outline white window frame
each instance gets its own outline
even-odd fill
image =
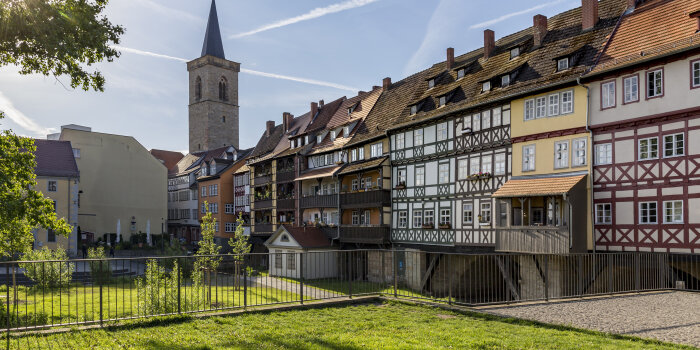
[[[493,127],[497,127],[502,125],[502,119],[501,108],[499,107],[493,109],[491,114],[493,119],[492,121],[492,125]]]
[[[451,209],[444,208],[440,209],[439,225],[451,225]]]
[[[422,210],[413,210],[413,228],[422,228],[423,222],[423,214]]]
[[[524,120],[526,121],[535,119],[535,100],[533,99],[529,99],[524,101]]]
[[[568,139],[563,141],[555,142],[554,147],[554,168],[558,169],[569,168],[569,143]]]
[[[417,186],[424,186],[425,184],[425,167],[420,166],[422,167],[416,167],[415,170],[415,181],[414,185]]]
[[[434,221],[434,210],[432,209],[424,209],[423,212],[423,225],[429,225],[433,227],[434,227],[435,222]]]
[[[47,192],[57,192],[58,187],[58,183],[57,180],[48,180],[47,183]]]
[[[663,136],[664,141],[663,148],[664,148],[663,153],[663,158],[668,158],[680,156],[684,156],[685,142],[684,133],[677,133],[675,134],[668,134]],[[671,145],[670,150],[672,154],[668,154],[669,149],[668,144],[669,146],[669,141],[667,140],[669,137],[672,138],[670,143]],[[680,141],[680,148],[677,146]]]
[[[480,215],[481,217],[480,224],[484,225],[485,224],[489,224],[491,223],[492,215],[492,207],[491,202],[484,202],[480,203]]]
[[[438,165],[438,180],[440,184],[444,184],[449,183],[450,179],[450,164],[448,163],[443,163]]]
[[[482,117],[481,116],[482,124],[482,131],[491,127],[491,111],[489,110],[487,110],[481,113]]]
[[[359,210],[353,210],[351,216],[351,221],[352,225],[357,226],[360,224],[359,215]]]
[[[486,81],[482,83],[482,92],[487,92],[491,90],[491,83],[490,81]]]
[[[364,154],[364,147],[360,147],[359,149],[358,147],[358,160],[363,160],[365,159]]]
[[[402,169],[397,169],[397,185],[402,185],[400,184],[406,185],[407,183],[407,172],[406,168],[400,168]]]
[[[400,134],[396,134],[395,141],[396,149],[401,149],[405,148],[405,134],[403,133],[398,133]]]
[[[481,168],[480,163],[480,157],[477,156],[475,157],[470,158],[469,165],[470,163],[469,170],[469,175],[477,175],[480,171]]]
[[[673,200],[669,201],[663,201],[663,212],[664,220],[663,218],[665,224],[683,224],[684,222],[683,218],[684,214],[683,201],[681,200]],[[669,214],[668,210],[671,210],[670,216]],[[678,213],[675,211],[677,210],[681,211]]]
[[[206,186],[202,186],[201,189],[201,196],[199,197],[206,197],[207,195],[207,188]]]
[[[437,124],[436,129],[436,140],[439,141],[443,141],[448,139],[448,122],[443,122],[445,123],[441,123]]]
[[[700,60],[695,60],[690,63],[691,65],[691,87],[694,88],[700,88]]]
[[[464,78],[465,74],[465,70],[466,71],[464,68],[460,68],[462,69],[457,70],[457,78],[458,80]]]
[[[639,101],[639,76],[636,74],[623,78],[623,104],[631,103]]]
[[[479,113],[477,113],[472,116],[472,131],[476,132],[481,130],[481,114]]]
[[[414,104],[410,106],[410,115],[414,115],[417,114],[418,108],[418,106]]]
[[[638,207],[639,209],[639,224],[658,224],[658,203],[652,201],[650,202],[640,202]],[[653,211],[654,221],[650,221],[652,214],[652,209]],[[653,210],[652,208],[653,205]]]
[[[519,56],[520,54],[520,52],[519,47],[515,47],[510,49],[510,58],[511,60]]]
[[[504,153],[497,153],[494,158],[495,162],[494,173],[494,175],[504,175],[506,171],[506,154]]]
[[[616,80],[601,83],[600,87],[601,91],[601,109],[607,109],[616,107]]]
[[[431,89],[435,87],[435,78],[432,78],[428,80],[428,89]]]
[[[351,161],[352,162],[358,161],[357,160],[357,149],[352,149],[350,153]]]
[[[506,87],[510,85],[510,75],[508,74],[501,76],[501,87]]]
[[[612,224],[612,203],[600,203],[595,205],[595,223],[598,225],[607,225]]]
[[[78,148],[72,148],[73,152],[74,158],[78,159],[81,158],[81,150]]]
[[[371,153],[370,157],[372,158],[379,157],[383,155],[383,145],[380,141],[379,143],[372,144],[370,148]]]
[[[649,137],[647,138],[642,138],[638,140],[638,160],[642,160],[658,159],[659,152],[658,137]],[[645,140],[647,143],[647,150],[645,153],[642,149],[643,145],[642,144]],[[652,145],[655,145],[655,149],[652,150]]]
[[[547,111],[547,115],[551,117],[556,116],[560,114],[560,94],[558,93],[554,93],[556,94],[552,94],[548,95],[547,100],[548,104]]]
[[[570,64],[569,59],[568,57],[564,58],[561,58],[557,60],[557,71],[562,71],[570,68],[569,65]]]
[[[535,171],[536,152],[535,145],[526,145],[522,147],[522,172],[529,171]]]
[[[545,96],[540,96],[535,99],[535,117],[536,119],[541,118],[543,118],[547,116],[547,97]]]
[[[443,96],[438,97],[438,108],[445,106],[447,100],[446,99],[446,95],[441,95]]]
[[[595,145],[595,165],[603,165],[612,164],[612,143],[607,143],[603,144],[599,144]]]
[[[398,213],[397,220],[398,228],[407,228],[408,216],[408,212],[405,210],[399,210]]]
[[[473,203],[463,203],[462,207],[463,209],[463,214],[462,221],[463,219],[463,224],[472,224],[473,222]]]
[[[574,167],[583,166],[587,165],[587,138],[579,138],[572,140],[572,166]]]
[[[483,173],[487,173],[491,174],[493,170],[492,168],[493,162],[492,156],[490,155],[486,155],[482,157],[481,162],[481,172]]]
[[[569,114],[574,112],[574,97],[573,90],[567,90],[569,91],[565,91],[561,92],[560,103],[561,103],[560,110],[560,115]]]
[[[414,146],[419,146],[423,145],[423,139],[424,141],[423,134],[423,129],[417,129],[415,130],[414,131]]]
[[[656,98],[660,97],[664,95],[664,84],[663,69],[660,68],[652,70],[646,72],[646,86],[645,90],[647,99]],[[649,86],[653,82],[653,87]],[[650,89],[654,91],[650,94]],[[650,80],[650,75],[652,77]]]

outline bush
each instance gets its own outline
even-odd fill
[[[71,282],[74,269],[74,264],[68,262],[68,257],[65,250],[60,247],[54,250],[45,247],[40,250],[32,250],[25,253],[22,258],[23,263],[19,263],[19,267],[25,270],[25,276],[34,282],[39,286],[47,288],[54,288],[67,286]],[[28,263],[35,261],[52,261],[48,262]]]
[[[154,315],[176,313],[178,310],[178,276],[181,272],[178,263],[174,262],[172,270],[168,273],[164,267],[159,265],[155,259],[151,259],[147,261],[145,275],[136,281],[139,304],[138,308],[141,315]],[[200,304],[202,299],[201,279],[196,276],[193,276],[192,289],[187,296],[188,297],[181,300],[181,311],[195,311]],[[185,277],[180,274],[180,279]]]
[[[91,275],[92,277],[93,283],[104,284],[108,282],[111,276],[111,269],[110,262],[106,260],[105,251],[103,247],[97,247],[93,248],[89,248],[87,259],[98,259],[99,261],[89,261]]]

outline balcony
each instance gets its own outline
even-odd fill
[[[517,226],[506,228],[499,228],[496,232],[496,251],[503,252],[530,253],[563,254],[568,254],[570,251],[570,235],[567,227],[525,226]]]
[[[381,244],[389,243],[390,230],[388,225],[364,226],[355,226],[345,225],[340,227],[340,242],[345,243]]]
[[[255,186],[259,186],[271,183],[272,179],[272,177],[269,173],[268,175],[263,175],[254,177],[253,180],[253,185]]]
[[[305,197],[301,198],[300,203],[300,208],[337,208],[338,204],[338,194],[329,194],[327,195],[318,195]]]
[[[389,190],[376,189],[378,190],[369,190],[362,192],[353,192],[340,194],[340,202],[341,208],[370,208],[386,206],[391,206],[391,194]]]
[[[295,208],[295,200],[294,198],[290,198],[288,199],[281,199],[277,200],[277,209],[280,210],[294,210]]]
[[[253,225],[253,230],[254,228],[253,234],[271,234],[273,231],[273,225],[270,223],[257,223]]]
[[[295,174],[293,169],[283,169],[285,170],[280,170],[276,175],[276,180],[278,183],[282,182],[286,182],[293,181],[295,178]]]
[[[274,207],[273,206],[272,203],[273,203],[272,199],[268,199],[264,200],[258,200],[254,201],[254,209],[257,210],[265,209]]]

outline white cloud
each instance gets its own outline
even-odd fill
[[[527,9],[506,14],[494,19],[475,24],[470,26],[469,29],[473,29],[484,28],[503,21],[510,18],[528,13],[547,7],[562,3],[565,0],[557,0],[555,1],[549,2],[538,5]]]
[[[240,71],[247,74],[272,78],[292,81],[315,85],[328,87],[355,92],[360,90],[359,89],[340,84],[305,78],[290,76],[247,69],[244,68]],[[114,45],[115,49],[139,55],[166,59],[184,62],[188,62],[189,60],[182,58],[160,54],[126,47]]]
[[[344,2],[330,5],[326,7],[322,7],[316,8],[304,14],[297,16],[277,21],[246,32],[235,34],[228,37],[231,39],[239,38],[256,34],[265,31],[282,27],[300,22],[318,18],[326,15],[344,11],[360,7],[379,1],[380,0],[349,0]]]
[[[14,107],[13,103],[0,91],[0,110],[12,121],[25,130],[32,133],[36,136],[44,136],[55,131],[57,129],[51,128],[45,128],[41,126]]]

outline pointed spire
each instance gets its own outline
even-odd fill
[[[210,55],[224,59],[225,57],[219,26],[217,13],[216,9],[215,0],[212,0],[211,7],[206,30],[201,56]]]

